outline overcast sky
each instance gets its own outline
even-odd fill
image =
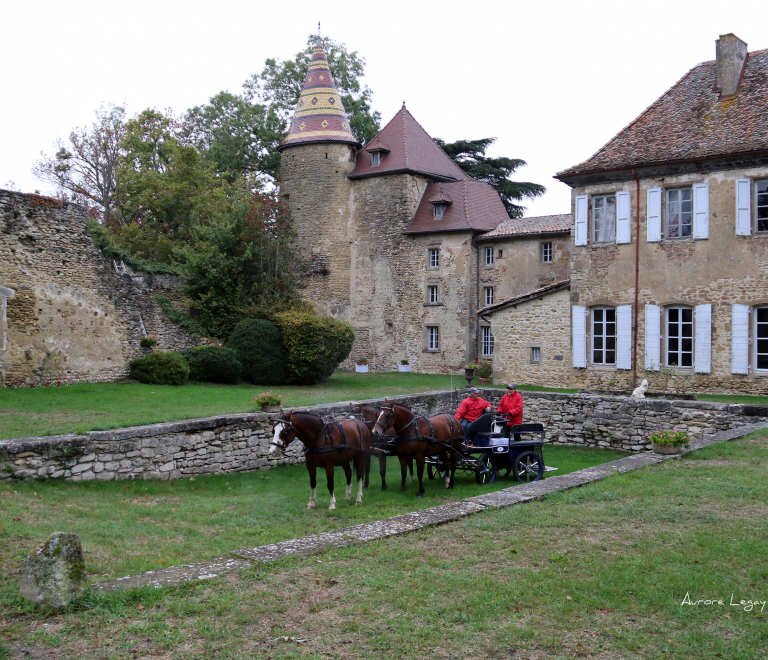
[[[528,204],[527,216],[569,212],[569,188],[551,178],[556,172],[587,159],[697,63],[714,59],[716,37],[731,31],[747,42],[750,51],[768,48],[768,2],[647,1],[643,2],[522,2],[390,0],[383,2],[274,2],[205,2],[166,0],[133,0],[123,3],[83,0],[8,0],[4,3],[0,60],[0,188],[13,181],[23,192],[53,192],[30,173],[41,152],[51,153],[55,138],[65,138],[73,127],[90,124],[99,105],[125,104],[131,116],[147,107],[171,108],[178,114],[225,89],[237,93],[251,73],[260,72],[265,58],[289,59],[301,50],[321,19],[323,32],[367,59],[366,82],[374,92],[373,103],[387,123],[403,102],[431,136],[447,140],[498,137],[493,154],[525,159],[529,163],[516,178],[546,185],[546,196]]]

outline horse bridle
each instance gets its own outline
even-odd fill
[[[278,443],[273,440],[269,442],[270,446],[275,446],[279,448],[281,453],[284,453],[287,445],[284,441],[280,441],[283,434],[293,427],[292,421],[279,418],[277,423],[283,424],[284,428],[280,432],[278,435]],[[277,424],[273,428],[273,432],[277,425]]]
[[[394,406],[381,406],[380,410],[387,410],[389,412],[383,425],[379,420],[381,412],[379,414],[374,425],[372,433],[376,433],[380,436],[384,434],[388,428],[394,414]],[[399,430],[393,427],[395,434],[398,434],[412,426],[418,418],[415,415],[414,418]],[[377,425],[381,427],[383,431],[376,432],[375,429]]]

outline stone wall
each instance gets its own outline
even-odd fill
[[[292,443],[285,457],[274,458],[267,455],[276,414],[246,413],[105,431],[96,431],[86,434],[0,440],[0,479],[25,478],[57,478],[74,481],[143,478],[174,479],[203,474],[218,474],[266,469],[281,463],[296,463],[304,460],[299,442]],[[676,401],[537,392],[524,392],[524,421],[544,423],[547,443],[611,448],[639,451],[650,449],[644,433],[675,427],[699,438],[719,431],[768,420],[768,407],[688,401]],[[466,389],[401,396],[395,399],[420,414],[452,414],[466,395]],[[350,407],[346,402],[302,408],[323,415],[344,416]],[[484,387],[481,395],[495,406],[505,391]],[[380,405],[382,400],[370,400],[373,405]]]
[[[0,288],[13,291],[13,297],[5,297],[7,320],[3,323],[8,339],[0,348],[0,384],[19,385],[59,380],[93,382],[119,379],[126,375],[129,360],[140,354],[141,318],[148,333],[159,338],[159,350],[171,350],[196,345],[200,340],[170,322],[162,313],[154,298],[156,292],[170,293],[170,289],[156,291],[151,281],[129,274],[118,274],[95,246],[86,226],[87,214],[84,208],[51,198],[0,190]],[[172,288],[178,283],[168,278],[157,277],[158,285]]]

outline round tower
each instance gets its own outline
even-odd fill
[[[339,93],[335,86],[322,45],[318,39],[288,134],[281,144],[281,190],[290,210],[298,235],[297,242],[300,253],[308,265],[308,281],[304,296],[315,304],[318,313],[349,320],[351,258],[350,254],[351,220],[353,214],[352,183],[345,175],[354,167],[355,155],[360,145],[353,136]]]

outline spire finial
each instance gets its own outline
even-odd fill
[[[321,48],[322,46],[321,33],[321,25],[319,20],[318,22],[318,38],[317,38],[315,47],[317,48]]]

